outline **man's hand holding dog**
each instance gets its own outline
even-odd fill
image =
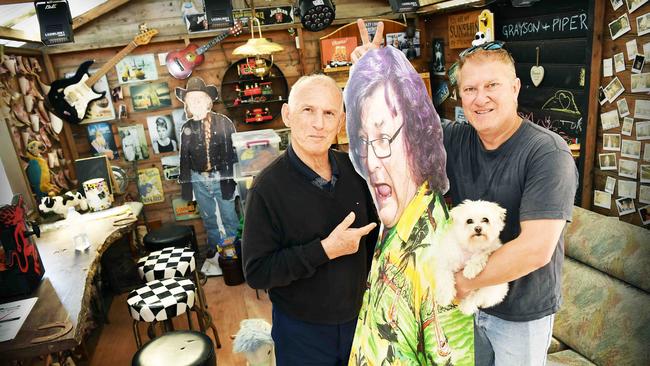
[[[371,223],[360,228],[350,228],[350,225],[354,224],[355,216],[354,212],[351,212],[330,234],[329,236],[321,241],[324,250],[329,259],[333,259],[342,256],[358,252],[360,239],[372,231],[375,227],[376,223]]]

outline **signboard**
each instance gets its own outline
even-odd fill
[[[481,9],[476,11],[468,12],[449,16],[448,21],[448,32],[449,46],[451,49],[466,48],[470,47],[475,35],[478,30],[478,17],[481,13]]]
[[[542,40],[564,38],[575,38],[588,36],[590,32],[588,14],[585,10],[578,10],[574,12],[557,14],[543,15],[532,17],[509,19],[501,22],[497,30],[497,39],[505,41],[536,40]]]

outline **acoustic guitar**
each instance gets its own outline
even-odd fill
[[[140,26],[140,32],[129,44],[113,57],[96,72],[91,76],[88,71],[95,60],[86,61],[79,66],[74,76],[67,78],[57,80],[53,82],[47,96],[50,109],[60,118],[69,122],[77,124],[81,122],[86,116],[90,103],[105,96],[105,92],[98,93],[92,88],[95,83],[118,63],[123,58],[139,46],[148,44],[153,36],[159,33],[156,29],[149,30],[144,26]]]
[[[166,65],[169,73],[176,79],[185,79],[189,77],[194,69],[196,67],[202,64],[205,59],[204,53],[209,49],[229,36],[232,35],[236,36],[242,33],[242,25],[238,20],[234,25],[225,32],[218,35],[204,45],[200,47],[195,44],[190,43],[186,48],[168,53],[166,60]]]

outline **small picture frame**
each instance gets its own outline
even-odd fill
[[[619,216],[628,215],[626,214],[634,213],[635,211],[634,201],[632,198],[624,197],[625,198],[620,198],[615,200]]]
[[[650,165],[642,164],[644,165],[640,165],[640,171],[639,173],[640,177],[640,182],[643,183],[650,183]]]
[[[626,98],[622,98],[622,99],[617,101],[617,106],[618,112],[620,117],[625,117],[629,115],[630,113]]]
[[[634,119],[631,117],[624,117],[623,119],[623,123],[621,129],[621,134],[627,136],[631,136],[634,125]]]
[[[625,63],[625,57],[623,51],[619,53],[615,54],[613,58],[614,60],[614,69],[616,73],[618,73],[624,71],[626,66]]]
[[[608,193],[613,194],[616,186],[617,179],[613,177],[609,176],[607,176],[605,185],[604,190],[604,191]]]
[[[634,199],[636,198],[636,192],[637,182],[635,181],[623,180],[619,180],[618,183],[618,196],[621,197],[626,197]]]
[[[611,202],[612,198],[611,194],[603,191],[595,190],[594,191],[594,204],[595,206],[607,209],[611,209]]]
[[[650,121],[640,121],[635,123],[636,137],[637,140],[646,140],[650,139]]]
[[[621,145],[621,135],[619,134],[603,134],[603,150],[608,151],[620,151]]]
[[[632,140],[622,140],[621,145],[621,157],[624,157],[636,159],[640,159],[641,151],[641,142]]]
[[[619,166],[618,170],[619,176],[634,179],[638,178],[637,177],[638,163],[635,161],[623,159],[619,159]]]
[[[612,40],[614,40],[631,30],[629,19],[627,13],[625,13],[618,18],[608,24],[609,29]],[[626,1],[632,1],[628,0]]]
[[[638,211],[640,216],[641,221],[643,225],[647,225],[650,224],[650,205],[645,205],[647,206],[640,207]]]
[[[635,54],[634,63],[633,61],[631,72],[637,74],[642,72],[644,65],[645,60],[645,56],[643,55],[637,54],[636,56]]]
[[[637,35],[639,36],[644,35],[648,33],[650,33],[650,13],[646,13],[636,18],[637,28]]]
[[[599,103],[601,106],[605,104],[608,100],[604,93],[603,86],[599,87]]]
[[[604,171],[607,170],[611,170],[616,171],[617,169],[616,154],[614,153],[603,153],[598,155],[599,159],[599,163],[600,169]]]
[[[614,102],[615,99],[622,94],[625,90],[625,89],[618,77],[615,77],[604,89],[604,93],[610,103]]]

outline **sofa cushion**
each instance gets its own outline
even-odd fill
[[[600,270],[650,293],[650,230],[619,221],[618,218],[601,215],[578,207],[574,207],[572,222],[568,225],[565,235],[565,251],[567,256]]]
[[[593,366],[594,364],[579,354],[574,351],[570,350],[567,350],[547,355],[547,366]]]
[[[571,348],[598,365],[650,365],[650,314],[650,294],[567,257],[563,265],[562,290],[564,301],[555,318],[553,335]]]
[[[566,345],[553,336],[551,339],[551,343],[547,352],[548,353],[553,353],[562,351],[568,348]]]

